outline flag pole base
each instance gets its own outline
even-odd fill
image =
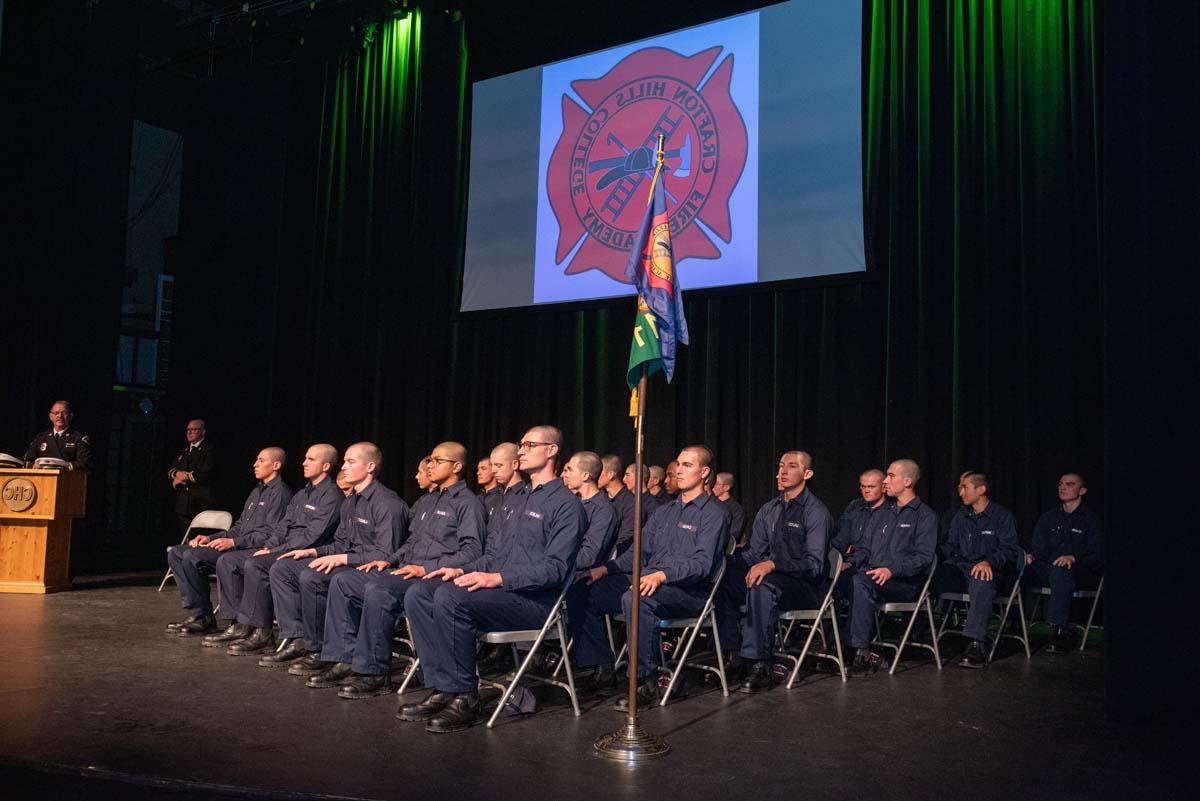
[[[603,757],[632,764],[664,756],[671,750],[671,746],[663,739],[646,731],[637,719],[628,719],[626,725],[619,730],[598,738],[593,745],[597,754]]]

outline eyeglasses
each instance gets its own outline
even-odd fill
[[[554,443],[531,441],[522,441],[518,443],[519,447],[526,450],[530,450],[539,446],[548,446]]]
[[[426,458],[426,463],[432,463],[441,464],[450,463],[454,463],[458,460],[445,458],[433,457],[431,456]]]

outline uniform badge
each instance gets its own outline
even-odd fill
[[[718,46],[686,56],[661,47],[646,47],[627,56],[601,76],[581,75],[561,97],[562,129],[548,164],[544,185],[559,231],[553,260],[567,276],[596,268],[624,284],[626,263],[634,246],[656,162],[655,150],[658,134],[665,135],[664,183],[675,264],[688,258],[717,259],[733,240],[729,198],[742,178],[750,145],[746,123],[730,91],[735,57]]]
[[[46,442],[42,442],[39,447],[40,452],[44,452],[46,451],[48,446]]]

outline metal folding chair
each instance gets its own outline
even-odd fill
[[[413,655],[405,654],[393,649],[392,656],[409,662],[404,680],[396,691],[398,695],[404,694],[418,670],[420,662],[410,633],[408,637],[398,635],[394,637],[393,642],[407,645]],[[399,618],[407,623],[407,617],[402,611]]]
[[[895,654],[888,675],[894,674],[905,647],[909,645],[926,649],[933,653],[938,670],[942,669],[929,590],[938,561],[935,554],[924,584],[916,600],[911,602],[885,602],[876,604],[876,638],[872,644],[894,650]],[[894,613],[911,613],[903,635],[898,645],[883,640],[879,614]],[[926,613],[933,644],[908,641],[918,614],[923,608]]]
[[[808,653],[814,637],[822,627],[822,620],[829,619],[832,625],[836,652],[834,655],[822,652],[813,653],[816,657],[833,661],[838,666],[842,681],[846,682],[847,678],[833,596],[834,587],[842,570],[843,556],[837,549],[831,548],[828,555],[829,573],[829,586],[820,606],[815,609],[802,609],[781,611],[779,617],[780,625],[784,620],[789,621],[787,633],[780,636],[780,655],[795,663],[786,686],[790,690],[796,681],[802,663]],[[799,656],[794,656],[786,652],[786,641],[796,621],[808,621],[809,632]],[[827,647],[822,633],[823,647]]]
[[[1082,652],[1086,649],[1087,640],[1102,593],[1104,585],[1105,577],[1102,575],[1096,588],[1092,590],[1075,590],[1071,596],[1075,599],[1093,599],[1090,607],[1086,625],[1081,627],[1076,623],[1074,627],[1083,629],[1078,650]],[[1027,587],[1026,592],[1035,596],[1035,602],[1029,613],[1029,619],[1032,620],[1036,615],[1042,596],[1048,597],[1051,593],[1051,589],[1047,586]],[[1022,623],[1024,627],[1025,622],[1023,617]],[[1094,627],[1101,629],[1100,625]]]
[[[219,531],[222,535],[227,534],[233,523],[233,516],[227,511],[207,510],[199,513],[193,518],[180,543],[185,545],[192,536],[193,529],[210,530]],[[166,582],[175,576],[169,566],[158,589],[160,593],[165,586]],[[170,551],[169,547],[165,550]]]
[[[481,678],[480,682],[501,690],[502,694],[493,713],[486,724],[491,728],[502,711],[509,697],[521,681],[545,639],[558,639],[561,652],[561,662],[565,664],[567,682],[563,683],[552,677],[528,676],[530,680],[564,689],[569,695],[576,718],[581,715],[567,648],[568,640],[563,622],[566,594],[574,580],[574,565],[570,564],[568,568],[566,577],[555,602],[540,629],[481,632],[479,636],[481,641],[491,644],[507,644],[513,647],[514,664],[519,664],[518,669],[507,684],[492,681]],[[517,644],[532,641],[532,646],[523,660],[519,658]],[[414,673],[420,661],[415,661],[409,676]]]
[[[1006,596],[998,593],[994,601],[994,606],[1002,606],[1003,610],[999,617],[999,625],[988,654],[988,663],[992,660],[1000,639],[1009,638],[1022,643],[1027,659],[1031,657],[1023,602],[1021,596],[1021,583],[1025,570],[1025,558],[1022,550],[1020,557],[1020,568]],[[971,602],[967,593],[945,593],[938,594],[938,601],[948,601],[949,603],[937,632],[937,641],[947,635],[962,635],[959,629],[946,629],[947,622],[955,611],[958,604],[967,605]],[[1021,635],[1005,633],[1010,611],[1015,601],[1017,606],[1021,629]]]

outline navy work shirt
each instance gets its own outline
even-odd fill
[[[1091,570],[1098,572],[1102,571],[1105,559],[1104,541],[1100,517],[1089,507],[1081,502],[1074,512],[1068,513],[1060,505],[1040,516],[1034,528],[1031,549],[1034,559],[1051,563],[1060,556],[1071,555]]]
[[[827,556],[832,527],[832,517],[823,503],[806,487],[797,497],[789,501],[781,494],[764,504],[756,515],[751,531],[750,542],[742,555],[747,567],[770,559],[774,562],[776,571],[810,578],[824,577],[827,572]]]
[[[515,495],[510,489],[502,511],[499,526],[489,535],[484,555],[473,563],[462,566],[465,571],[499,572],[502,577],[502,588],[508,591],[533,591],[556,589],[562,584],[575,560],[586,526],[583,509],[579,499],[565,487],[560,479],[556,478]]]
[[[658,508],[644,527],[642,535],[642,575],[662,570],[666,575],[668,584],[682,586],[693,585],[714,579],[723,555],[723,547],[728,538],[728,520],[721,503],[707,493],[702,492],[686,504],[680,497]],[[609,573],[631,574],[632,570],[632,549],[628,548],[607,563]]]
[[[740,541],[745,522],[745,513],[743,508],[740,503],[731,496],[726,500],[720,502],[727,512],[730,521],[729,536],[735,540]]]
[[[328,477],[316,484],[309,482],[291,498],[284,516],[274,527],[270,537],[262,546],[279,555],[288,551],[319,547],[330,540],[339,522],[339,511],[345,496],[334,480]]]
[[[261,548],[270,538],[276,525],[283,517],[292,495],[292,491],[281,477],[277,476],[269,482],[258,482],[248,497],[241,513],[227,535],[233,540],[235,548]]]
[[[945,540],[940,549],[943,560],[963,568],[970,568],[982,561],[987,561],[994,570],[1015,570],[1022,555],[1018,541],[1015,520],[1011,512],[1001,505],[989,500],[987,507],[977,514],[971,506],[963,506],[952,519]]]
[[[409,507],[396,493],[376,480],[360,492],[353,492],[345,498],[340,508],[340,520],[332,542],[316,548],[317,557],[344,553],[348,555],[348,565],[355,567],[373,561],[384,560],[397,551],[407,538],[410,513]]]
[[[938,522],[936,513],[918,497],[903,505],[886,505],[872,515],[862,539],[846,560],[860,571],[887,566],[897,578],[920,577],[927,573],[933,561],[938,539]]]
[[[620,520],[606,493],[599,491],[589,498],[581,501],[585,516],[587,527],[576,560],[576,570],[585,570],[604,564],[610,557],[615,541]]]
[[[522,479],[515,484],[503,490],[495,509],[489,514],[486,524],[486,533],[484,541],[484,548],[486,553],[487,539],[494,534],[498,535],[501,523],[507,517],[511,515],[516,504],[521,503],[521,499],[529,490],[529,483]]]
[[[460,567],[479,558],[482,553],[485,527],[485,514],[483,502],[468,490],[464,482],[457,481],[445,489],[436,490],[421,497],[413,507],[409,536],[402,546],[388,561],[396,565],[419,564],[428,572],[444,567]]]
[[[628,550],[632,545],[634,513],[634,496],[623,484],[618,493],[610,498],[613,507],[618,514],[619,524],[616,542],[618,555]],[[662,504],[652,510],[643,502],[641,512],[642,523],[644,527],[650,515],[658,509],[662,508]]]
[[[873,516],[889,505],[894,505],[894,500],[885,496],[882,503],[878,506],[873,508],[860,498],[853,501],[849,504],[838,522],[836,532],[830,545],[845,554],[853,547],[860,543]]]

